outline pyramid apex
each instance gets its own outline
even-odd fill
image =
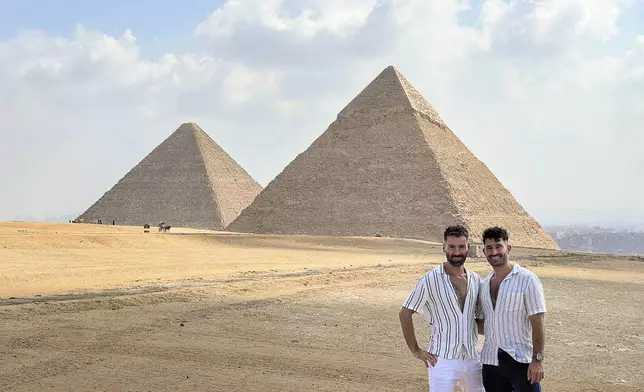
[[[381,77],[387,77],[393,79],[400,79],[404,78],[404,77],[399,69],[393,65],[388,65],[388,66],[384,68],[381,72],[376,78]]]
[[[338,117],[347,117],[358,111],[366,109],[377,110],[408,109],[412,109],[428,117],[430,121],[442,128],[447,128],[446,124],[443,122],[438,113],[432,106],[409,81],[395,65],[388,65],[339,113]]]
[[[193,122],[184,122],[178,127],[176,131],[188,131],[193,132],[202,130],[197,123]]]

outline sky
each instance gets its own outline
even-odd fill
[[[196,122],[264,187],[335,120],[337,113],[388,65],[395,65],[435,108],[454,133],[483,161],[529,213],[543,224],[629,222],[644,222],[644,25],[644,0],[296,0],[162,1],[0,0],[0,220],[46,220],[79,215],[184,122]]]

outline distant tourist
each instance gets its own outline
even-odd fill
[[[483,392],[482,369],[479,352],[477,348],[478,338],[478,323],[476,319],[481,310],[478,304],[479,291],[481,279],[478,274],[469,270],[464,267],[469,247],[469,234],[465,226],[449,226],[444,232],[443,249],[447,260],[426,273],[419,279],[415,288],[406,299],[399,313],[400,322],[406,343],[413,355],[424,362],[427,367],[430,392],[452,392],[458,383],[461,389],[470,392]],[[432,326],[431,339],[427,350],[420,348],[416,339],[412,317],[414,313],[421,313]]]
[[[546,309],[544,294],[541,282],[534,273],[509,260],[511,247],[508,243],[509,236],[505,228],[493,227],[485,230],[482,236],[484,253],[489,263],[493,268],[493,272],[481,281],[480,302],[483,308],[485,341],[481,355],[483,366],[483,382],[487,391],[502,392],[526,392],[541,391],[540,383],[544,376],[544,368],[543,364],[545,339],[544,316]]]

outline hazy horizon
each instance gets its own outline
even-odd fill
[[[625,229],[644,230],[644,216],[634,214],[628,210],[598,211],[574,211],[568,211],[570,218],[564,218],[561,211],[542,212],[541,214],[531,214],[543,227],[550,228],[568,226],[600,226],[615,229]],[[47,222],[67,222],[76,218],[84,212],[81,211],[75,214],[64,214],[48,215],[39,217],[31,215],[16,215],[10,219],[0,219],[0,221]]]

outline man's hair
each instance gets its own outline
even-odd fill
[[[469,233],[467,229],[463,226],[461,225],[453,225],[448,227],[447,227],[444,232],[444,240],[446,240],[448,236],[459,237],[464,237],[469,240]]]
[[[487,238],[495,241],[502,241],[507,242],[509,238],[507,231],[501,227],[496,226],[485,229],[482,235],[482,241],[485,242]]]

